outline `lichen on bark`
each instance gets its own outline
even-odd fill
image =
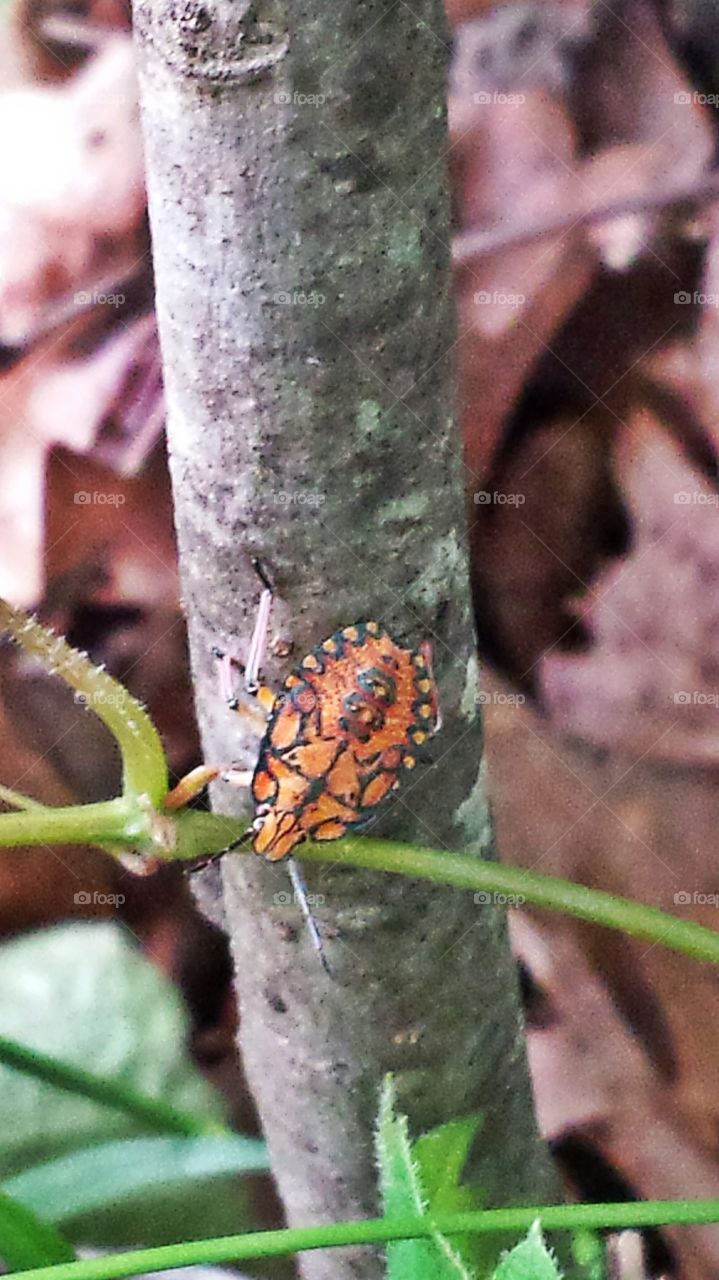
[[[185,605],[206,759],[253,761],[258,746],[217,697],[210,646],[238,644],[251,628],[259,590],[250,559],[259,554],[277,586],[274,629],[292,644],[295,659],[340,626],[371,615],[408,643],[431,638],[445,719],[428,764],[411,776],[375,829],[421,843],[484,852],[487,823],[478,782],[482,733],[476,701],[463,699],[473,647],[465,557],[461,449],[452,416],[453,317],[449,283],[444,70],[448,46],[440,5],[433,0],[407,5],[374,0],[237,7],[232,0],[202,0],[191,13],[202,47],[187,40],[188,10],[172,0],[137,0],[136,9],[160,331],[166,375],[169,444]],[[241,1046],[289,1220],[298,1224],[377,1212],[372,1125],[383,1073],[395,1071],[400,1098],[416,1131],[477,1107],[487,1114],[476,1166],[492,1204],[543,1196],[552,1185],[546,1155],[536,1136],[518,1014],[517,988],[501,909],[474,904],[472,895],[329,865],[311,869],[310,882],[334,974],[325,978],[288,895],[283,869],[229,856],[223,861],[224,909],[236,963]],[[311,1279],[380,1276],[382,1263],[371,1249],[308,1254],[300,1266]],[[237,50],[250,34],[265,66],[248,74],[237,70]],[[214,804],[236,812],[238,798],[220,785]],[[287,659],[269,659],[270,681],[286,673]]]

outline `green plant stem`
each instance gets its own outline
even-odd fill
[[[74,806],[27,808],[20,811],[0,814],[0,847],[56,843],[95,843],[113,841],[127,845],[137,842],[147,824],[147,819],[134,800],[119,797],[108,801]]]
[[[230,816],[199,810],[184,809],[173,815],[175,826],[176,847],[171,860],[190,860],[217,855],[229,845],[246,835],[251,816]],[[243,851],[248,851],[249,845]]]
[[[655,1201],[608,1204],[557,1205],[513,1208],[391,1219],[379,1218],[328,1224],[321,1226],[249,1233],[138,1250],[26,1271],[22,1280],[119,1280],[145,1272],[199,1265],[216,1265],[332,1247],[379,1244],[394,1240],[430,1237],[436,1230],[447,1236],[465,1233],[487,1234],[525,1231],[539,1218],[544,1229],[555,1230],[649,1227],[670,1224],[705,1224],[719,1221],[719,1199],[692,1201]]]
[[[100,845],[109,852],[117,854],[131,849],[164,860],[189,861],[218,853],[246,833],[246,819],[195,810],[155,814],[136,797],[128,796],[91,804],[61,807],[25,806],[20,811],[0,814],[0,848],[27,845],[70,843]],[[153,834],[159,835],[159,843],[153,842]]]
[[[26,655],[35,658],[48,674],[57,676],[73,689],[105,724],[115,739],[123,761],[123,792],[137,797],[147,793],[156,805],[161,802],[168,789],[168,774],[166,757],[157,731],[144,708],[124,687],[101,668],[94,666],[85,654],[73,649],[62,636],[57,636],[33,617],[13,608],[7,601],[0,599],[0,629],[7,630]]]
[[[56,1087],[123,1112],[142,1122],[145,1127],[156,1133],[190,1136],[227,1133],[231,1132],[219,1124],[177,1109],[161,1099],[141,1094],[118,1081],[97,1075],[4,1037],[0,1037],[0,1063],[23,1072]]]
[[[603,925],[609,929],[621,929],[632,936],[714,964],[719,964],[719,933],[650,906],[563,879],[460,854],[397,844],[387,840],[339,840],[329,844],[307,844],[302,846],[302,860],[307,861],[330,861],[422,879],[500,897],[498,905],[502,906],[502,895],[514,900],[508,905],[522,905],[526,902]],[[493,909],[494,901],[477,903],[477,911]]]
[[[505,895],[517,905],[526,903],[565,913],[711,963],[719,963],[719,933],[659,909],[552,876],[452,852],[427,849],[394,842],[355,838],[324,843],[307,843],[301,848],[304,861],[344,863],[494,895]],[[46,843],[92,843],[122,851],[130,847],[164,859],[186,861],[214,855],[244,834],[246,820],[193,810],[157,816],[174,838],[165,849],[152,845],[152,820],[133,798],[121,798],[82,806],[36,809],[0,814],[0,847]],[[478,903],[478,911],[495,904]]]
[[[530,904],[565,913],[608,928],[620,930],[645,941],[712,963],[719,963],[719,933],[656,908],[622,898],[566,880],[461,854],[424,849],[388,841],[354,839],[302,845],[301,858],[307,861],[330,861],[429,880],[481,893],[505,895],[515,899],[514,905]],[[478,903],[478,911],[492,909],[493,903]]]
[[[45,809],[48,807],[29,797],[17,792],[0,783],[0,800],[12,807],[21,810],[32,810],[36,811]]]

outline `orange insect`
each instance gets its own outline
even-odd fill
[[[250,775],[231,768],[228,775],[242,785],[250,785],[255,807],[255,820],[246,835],[222,852],[227,852],[252,835],[253,850],[270,861],[286,860],[293,886],[325,968],[329,971],[300,870],[291,854],[304,839],[333,840],[369,821],[390,792],[399,786],[402,772],[416,765],[414,750],[438,731],[441,721],[429,643],[422,643],[417,651],[400,647],[376,621],[359,622],[336,633],[310,652],[286,680],[277,698],[259,685],[273,596],[272,586],[258,561],[253,562],[264,588],[245,666],[217,650],[226,700],[234,710],[240,706],[232,687],[231,667],[238,664],[243,672],[245,692],[256,696],[270,712],[254,772]],[[165,802],[168,808],[178,808],[222,770],[203,765],[180,782]]]
[[[426,742],[439,726],[439,708],[428,643],[415,652],[400,647],[378,623],[369,620],[341,630],[313,650],[285,682],[284,689],[275,701],[252,780],[252,793],[256,806],[254,850],[272,862],[285,857],[304,839],[333,840],[369,820],[387,795],[399,786],[402,770],[415,767],[414,748]]]

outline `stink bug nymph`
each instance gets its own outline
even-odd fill
[[[327,969],[319,934],[293,852],[306,839],[330,841],[366,824],[417,761],[415,753],[440,728],[440,712],[428,641],[415,650],[401,647],[376,621],[360,621],[337,632],[310,651],[286,679],[277,698],[258,683],[267,642],[273,589],[261,565],[253,561],[264,588],[246,665],[218,651],[227,705],[248,715],[248,706],[241,705],[232,687],[232,666],[239,666],[244,676],[244,693],[256,698],[268,714],[253,774],[230,770],[232,779],[250,787],[255,807],[255,819],[245,839],[251,837],[254,851],[269,861],[287,860],[297,899],[308,921],[313,940]],[[187,788],[181,782],[169,799],[169,808],[187,801]],[[221,771],[204,769],[205,781]]]
[[[253,849],[272,862],[288,856],[303,839],[332,840],[367,822],[391,791],[398,788],[403,771],[415,767],[415,749],[436,732],[439,722],[438,698],[432,672],[429,645],[422,645],[417,652],[400,647],[379,624],[370,620],[342,629],[313,649],[287,679],[272,709],[252,780],[252,793],[256,808]]]

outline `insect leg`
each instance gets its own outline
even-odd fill
[[[267,647],[269,631],[269,624],[273,598],[272,585],[259,560],[254,557],[252,564],[263,586],[254,630],[250,644],[244,675],[245,689],[252,694],[257,694],[259,687],[259,676]]]
[[[321,936],[315,919],[308,901],[307,888],[300,867],[294,857],[290,856],[285,860],[294,892],[305,918],[313,945],[317,951],[324,970],[331,977],[331,970],[325,954]]]
[[[218,678],[221,696],[231,710],[238,710],[239,702],[234,688],[233,675],[233,667],[239,665],[237,659],[227,652],[215,646],[212,650],[212,656],[218,661]]]

